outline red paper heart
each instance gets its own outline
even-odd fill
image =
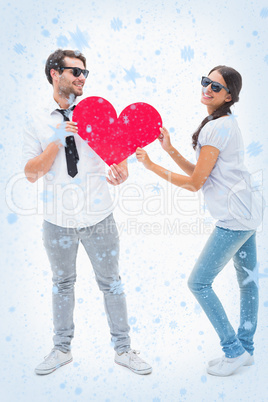
[[[100,97],[89,97],[79,102],[74,111],[72,120],[78,123],[78,133],[99,156],[109,165],[113,163],[118,164],[136,151],[137,147],[143,147],[155,140],[160,135],[159,127],[162,127],[162,120],[160,115],[155,108],[146,103],[135,103],[128,106],[123,110],[118,118],[115,110],[111,103]]]

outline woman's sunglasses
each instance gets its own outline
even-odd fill
[[[84,77],[87,78],[89,73],[89,71],[85,69],[83,69],[76,67],[61,67],[60,70],[69,69],[73,70],[72,71],[72,73],[74,77],[79,77],[83,72]]]
[[[221,84],[217,82],[211,80],[207,77],[202,77],[201,84],[204,87],[206,87],[210,85],[211,83],[211,87],[212,91],[217,92],[217,93],[221,91],[221,89],[225,89],[229,94],[230,92],[230,90]]]

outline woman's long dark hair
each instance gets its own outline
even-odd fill
[[[192,136],[192,144],[194,149],[196,149],[197,144],[200,131],[205,125],[208,121],[214,120],[231,113],[230,107],[235,103],[239,101],[239,95],[242,85],[242,78],[240,74],[235,69],[225,66],[221,65],[213,68],[209,73],[210,75],[214,71],[218,71],[222,76],[230,92],[232,99],[230,102],[226,102],[211,114],[204,119],[199,126]]]

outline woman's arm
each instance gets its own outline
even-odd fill
[[[171,172],[168,170],[152,162],[148,156],[145,150],[141,148],[137,148],[136,154],[138,161],[142,162],[147,169],[152,171],[161,177],[175,185],[185,188],[190,191],[195,192],[199,190],[203,186],[210,174],[217,160],[219,154],[219,150],[212,146],[207,145],[202,147],[200,153],[199,158],[193,172],[190,176],[186,176]]]
[[[169,133],[167,129],[163,127],[164,128],[160,128],[161,133],[159,137],[158,138],[160,142],[162,147],[172,158],[175,162],[186,174],[190,176],[194,173],[195,165],[190,162],[186,159],[172,146]]]

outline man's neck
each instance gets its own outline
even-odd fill
[[[60,94],[54,92],[53,96],[55,101],[57,102],[61,109],[67,109],[74,103],[76,98],[75,96],[71,94],[68,98],[65,97],[60,95]]]

